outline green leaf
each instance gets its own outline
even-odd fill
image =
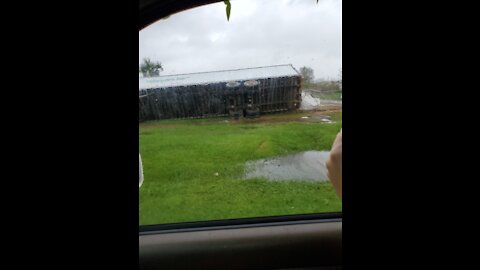
[[[225,0],[224,2],[226,5],[226,9],[227,21],[229,21],[230,13],[231,9],[231,5],[229,0]]]

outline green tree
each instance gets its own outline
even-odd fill
[[[143,61],[144,62],[140,65],[140,69],[139,69],[142,73],[144,77],[153,77],[160,76],[160,71],[163,71],[163,68],[161,63],[159,62],[154,62],[152,61],[148,58],[144,58]]]
[[[311,85],[313,82],[314,76],[314,72],[312,68],[304,66],[300,68],[300,72],[303,79],[304,84],[307,85]]]

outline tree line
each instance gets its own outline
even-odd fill
[[[313,69],[309,67],[304,66],[299,69],[299,71],[303,80],[303,84],[304,88],[317,90],[322,91],[341,91],[342,89],[342,70],[340,67],[339,74],[339,78],[335,80],[315,80],[314,71]]]

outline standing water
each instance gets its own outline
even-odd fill
[[[328,181],[327,173],[325,163],[329,156],[330,152],[328,151],[305,151],[297,154],[246,162],[245,179],[260,178],[264,178],[275,181],[284,180],[296,180],[319,181]]]

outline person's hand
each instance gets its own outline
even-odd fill
[[[338,134],[332,146],[329,159],[326,161],[327,175],[332,183],[336,191],[340,198],[342,198],[342,129]]]

